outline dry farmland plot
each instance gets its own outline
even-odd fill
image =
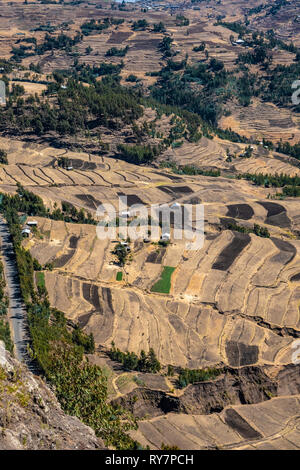
[[[131,434],[145,446],[149,445],[150,449],[160,449],[162,442],[168,445],[175,445],[181,449],[205,449],[274,450],[282,449],[297,450],[299,446],[299,416],[300,412],[299,395],[291,398],[280,397],[255,405],[247,405],[228,407],[220,413],[214,413],[208,416],[171,413],[140,422],[138,431]]]
[[[139,142],[128,124],[112,131],[99,125],[99,138],[85,132],[72,138],[51,134],[44,137],[31,136],[14,138],[0,135],[0,148],[8,154],[8,164],[0,164],[0,192],[15,193],[18,183],[41,197],[50,211],[67,202],[95,217],[99,204],[111,203],[119,213],[119,196],[126,196],[129,207],[139,204],[203,203],[205,223],[204,245],[195,251],[188,250],[184,241],[174,239],[171,225],[171,242],[162,247],[155,241],[128,240],[130,250],[123,267],[113,253],[119,238],[103,240],[98,238],[95,225],[71,223],[36,216],[39,229],[22,242],[44,268],[35,275],[36,286],[48,288],[50,305],[64,312],[68,320],[78,323],[86,333],[93,333],[97,350],[88,360],[103,367],[108,379],[110,397],[120,401],[140,419],[138,430],[131,434],[144,446],[159,450],[163,443],[183,449],[299,449],[299,367],[292,364],[293,342],[300,338],[300,226],[299,197],[279,199],[280,188],[265,188],[234,176],[244,173],[300,175],[299,161],[255,143],[250,159],[243,157],[247,144],[202,136],[196,144],[182,137],[182,146],[169,146],[152,165],[134,165],[118,159],[117,145],[121,143]],[[125,79],[132,73],[142,80],[138,83],[148,95],[147,85],[154,85],[157,78],[148,74],[159,70],[168,63],[157,48],[164,34],[152,32],[152,26],[143,31],[133,31],[132,22],[146,17],[150,24],[164,22],[176,53],[174,61],[187,60],[189,65],[215,58],[222,60],[229,71],[236,67],[236,59],[246,48],[231,44],[231,35],[237,40],[237,34],[215,23],[219,15],[224,15],[224,21],[243,21],[246,9],[261,5],[259,0],[251,0],[246,7],[241,0],[216,2],[199,2],[195,10],[186,5],[182,13],[191,20],[188,26],[176,26],[176,14],[156,6],[145,14],[139,6],[129,5],[126,11],[112,10],[109,3],[101,6],[85,2],[76,5],[4,3],[0,18],[0,42],[2,58],[9,58],[18,39],[34,36],[40,44],[45,32],[31,30],[48,22],[57,28],[53,35],[61,32],[74,36],[83,22],[112,16],[126,19],[123,23],[83,37],[71,53],[63,50],[48,51],[44,55],[27,57],[9,76],[14,83],[24,85],[26,96],[36,93],[41,96],[46,87],[30,80],[48,80],[47,74],[56,69],[68,69],[78,57],[79,64],[100,65],[103,61],[116,64],[124,60],[120,83],[134,87]],[[300,141],[299,114],[253,98],[249,107],[241,107],[236,100],[226,102],[229,112],[217,125],[261,141],[264,137],[278,143],[280,139],[294,143]],[[121,364],[106,355],[113,341],[119,350],[139,353],[153,348],[162,366],[161,373],[157,374],[124,371]],[[300,43],[300,23],[289,21],[287,13],[295,14],[295,2],[291,0],[287,6],[276,13],[275,24],[262,14],[249,16],[251,29],[257,25],[265,31],[273,26],[280,37]],[[142,128],[144,121],[155,126],[155,135],[143,135],[142,143],[156,145],[172,130],[172,116],[161,115],[150,107],[136,123]],[[225,368],[217,378],[181,387],[177,377],[182,366],[190,369],[210,367]],[[203,170],[220,169],[220,177],[177,174],[171,168],[159,166],[166,159],[178,165],[193,165]],[[273,50],[272,66],[294,64],[294,55],[279,48]],[[106,56],[107,49],[130,47],[124,58]],[[253,233],[254,223],[269,231],[270,237],[259,237]],[[27,70],[31,62],[41,65],[42,74]],[[67,158],[72,168],[68,170],[60,167],[59,157]],[[192,49],[206,42],[207,55]],[[109,150],[99,151],[100,135]],[[174,375],[166,373],[168,364],[174,366]],[[261,74],[262,70],[255,66],[251,72]]]
[[[70,172],[50,166],[54,156],[66,153],[40,147],[36,149],[3,141],[15,163],[2,168],[2,189],[13,191],[17,180],[41,196],[49,206],[55,201],[67,201],[94,211],[100,202],[109,201],[117,206],[117,195],[127,194],[129,205],[141,201],[147,204],[155,202],[187,201],[196,197],[206,205],[205,214],[208,227],[217,227],[225,217],[248,224],[267,224],[272,235],[272,239],[262,239],[253,235],[241,235],[228,231],[208,233],[203,249],[192,253],[186,251],[183,244],[173,243],[166,250],[150,245],[134,248],[131,261],[125,268],[121,281],[116,279],[120,268],[114,262],[111,243],[98,240],[94,226],[67,224],[39,218],[40,229],[43,239],[33,239],[29,241],[32,253],[42,264],[52,262],[55,270],[44,274],[52,305],[62,309],[70,318],[79,320],[86,330],[94,333],[97,344],[108,347],[112,339],[123,350],[129,349],[137,352],[152,345],[163,363],[196,367],[223,362],[235,366],[246,362],[289,363],[288,350],[292,338],[281,336],[281,332],[288,328],[296,338],[299,328],[298,312],[299,292],[297,277],[299,273],[299,241],[280,241],[286,230],[296,229],[300,224],[296,202],[264,202],[266,190],[254,187],[247,182],[205,177],[175,177],[169,172],[144,167],[140,169],[126,163],[106,158],[80,154],[78,170]],[[169,266],[176,267],[171,279],[170,294],[166,300],[162,294],[149,293],[161,277],[163,269]],[[19,161],[31,153],[35,154],[36,166],[20,165]],[[50,181],[58,183],[60,187],[51,187]],[[78,155],[70,153],[75,162]],[[162,338],[170,338],[165,344]]]
[[[298,307],[300,293],[297,278],[299,271],[299,241],[284,241],[275,237],[267,239],[226,231],[206,239],[203,249],[193,252],[186,251],[183,244],[171,245],[157,254],[155,247],[145,245],[133,255],[132,261],[125,265],[125,284],[117,280],[119,266],[111,264],[113,244],[98,240],[95,234],[95,227],[70,224],[40,219],[40,232],[47,234],[48,239],[30,241],[32,254],[42,263],[53,262],[55,267],[53,272],[46,272],[45,277],[51,303],[66,312],[69,318],[79,320],[86,329],[94,333],[96,343],[108,347],[112,339],[121,350],[132,350],[137,352],[150,346],[154,348],[162,362],[192,367],[199,367],[223,362],[233,366],[255,363],[288,363],[292,338],[298,337],[300,328]],[[169,296],[149,292],[152,286],[162,281],[162,272],[172,263],[177,266],[171,278],[171,287]],[[292,337],[281,335],[284,330],[291,332]],[[167,293],[164,288],[155,290]]]
[[[278,142],[280,139],[294,143],[298,142],[300,137],[299,130],[299,116],[291,111],[281,109],[270,103],[262,103],[257,100],[253,99],[251,104],[246,108],[233,108],[232,114],[228,117],[223,117],[220,123],[223,128],[229,128],[238,133],[247,137],[251,136],[258,139],[262,139],[262,137]]]
[[[250,356],[251,361],[286,361],[285,348],[290,342],[290,338],[283,339],[277,334],[284,328],[291,328],[295,333],[299,330],[297,307],[299,300],[297,276],[299,272],[298,245],[296,241],[279,243],[284,230],[299,227],[296,202],[263,202],[266,191],[242,181],[235,182],[221,178],[185,177],[174,181],[171,174],[148,168],[138,170],[132,165],[101,158],[101,170],[90,169],[68,172],[47,166],[58,153],[49,148],[27,149],[7,146],[16,162],[32,151],[36,157],[36,167],[9,165],[2,169],[3,189],[13,191],[16,180],[22,182],[52,205],[54,201],[68,201],[91,210],[104,200],[117,204],[117,195],[128,194],[129,205],[141,200],[146,203],[155,202],[187,201],[196,196],[206,204],[206,221],[212,227],[226,217],[249,223],[267,224],[274,237],[270,241],[247,235],[247,244],[237,245],[237,252],[231,248],[239,236],[227,231],[207,237],[203,250],[196,253],[185,252],[183,245],[173,244],[165,250],[146,245],[133,253],[132,261],[126,266],[122,281],[117,281],[119,267],[113,264],[112,245],[98,240],[93,226],[83,226],[40,219],[40,230],[44,238],[30,240],[32,254],[43,264],[51,261],[54,265],[54,271],[45,277],[52,304],[65,311],[70,318],[78,319],[88,331],[93,331],[97,342],[108,346],[113,338],[120,348],[138,351],[152,344],[163,362],[198,367],[223,361],[234,364],[244,359],[236,358],[237,348],[244,352],[242,357],[248,357],[241,345],[249,346],[249,337],[253,338],[253,352]],[[148,292],[159,279],[164,265],[177,267],[172,277],[170,296],[179,305],[172,314],[164,299]],[[96,157],[80,154],[80,169],[84,162],[98,164]],[[202,332],[207,330],[207,322],[221,325],[208,337]],[[166,336],[172,338],[172,342],[161,349],[156,340]],[[58,182],[60,177],[61,187],[52,188],[46,179]],[[93,184],[88,178],[95,180],[97,173],[101,178],[101,185]],[[245,332],[245,338],[237,340],[241,326]],[[202,327],[190,320],[196,315]],[[152,315],[154,310],[160,313],[158,319]],[[268,339],[269,347],[263,346],[267,334]],[[129,323],[128,311],[133,315]],[[218,345],[219,337],[225,338]],[[224,325],[224,313],[228,316]],[[130,322],[133,330],[127,329]],[[160,324],[158,337],[157,328]]]
[[[80,321],[86,331],[94,333],[96,343],[109,347],[113,340],[121,350],[139,351],[151,347],[155,349],[159,358],[162,362],[194,368],[217,364],[222,362],[235,366],[245,365],[253,363],[282,364],[289,363],[291,339],[280,335],[268,328],[268,322],[259,327],[249,314],[249,320],[238,315],[225,316],[217,312],[214,308],[181,301],[166,300],[156,295],[146,295],[135,288],[106,287],[100,284],[89,284],[79,279],[48,272],[45,277],[52,305],[64,310],[69,318]]]
[[[281,155],[275,152],[270,152],[261,145],[253,145],[254,150],[251,158],[244,158],[241,156],[244,152],[246,145],[233,143],[220,140],[211,140],[203,137],[198,144],[184,143],[181,147],[167,151],[166,155],[180,165],[194,165],[203,168],[217,168],[226,171],[230,171],[240,173],[263,173],[276,174],[284,173],[292,176],[300,174],[299,165],[298,161],[285,155]],[[230,154],[235,156],[230,162],[226,161],[227,157],[227,150],[229,150]]]

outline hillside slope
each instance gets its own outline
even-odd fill
[[[8,354],[0,367],[0,450],[77,450],[81,449],[92,450],[104,448],[103,442],[96,437],[93,430],[79,421],[76,417],[67,416],[63,412],[55,396],[42,379],[32,374],[22,365]]]

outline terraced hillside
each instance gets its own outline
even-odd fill
[[[300,449],[300,368],[297,354],[300,337],[300,152],[299,107],[291,103],[291,84],[300,72],[300,35],[296,0],[274,2],[213,0],[170,5],[123,4],[91,2],[39,3],[4,2],[0,18],[0,77],[7,83],[8,103],[0,109],[0,211],[4,206],[16,248],[30,263],[30,302],[26,302],[31,322],[49,308],[65,337],[83,349],[89,365],[100,366],[106,378],[109,402],[120,405],[139,420],[137,430],[130,429],[130,437],[144,447],[191,449]],[[151,220],[155,222],[156,236],[147,231],[138,240],[118,234],[104,240],[99,235],[101,204],[112,204],[119,226],[125,217],[119,205],[119,196],[127,196],[126,225],[139,221],[143,227]],[[176,239],[174,231],[184,205],[204,204],[204,243],[193,251],[185,240]],[[151,205],[165,204],[173,209],[169,230],[163,234],[162,219],[133,213],[141,203],[150,211]],[[34,340],[29,346],[39,361]],[[54,319],[49,315],[44,323],[50,328]],[[26,264],[18,263],[22,280]],[[41,351],[51,350],[51,339]]]
[[[209,365],[222,362],[234,366],[259,363],[289,363],[291,342],[298,337],[299,325],[298,305],[299,301],[299,242],[294,239],[283,239],[285,230],[273,224],[268,225],[271,231],[275,228],[274,237],[263,239],[257,236],[222,229],[207,233],[204,247],[196,252],[186,251],[184,243],[172,243],[166,249],[140,242],[133,245],[131,258],[125,266],[121,283],[116,278],[120,269],[112,256],[113,243],[99,240],[96,235],[96,228],[46,220],[40,220],[40,230],[43,240],[30,239],[31,252],[41,264],[54,263],[53,271],[44,273],[50,296],[51,303],[68,314],[73,320],[78,319],[87,330],[93,332],[97,343],[109,347],[112,339],[121,350],[132,350],[137,352],[152,346],[163,363],[197,368],[204,364]],[[151,293],[151,288],[160,277],[164,266],[173,266],[175,270],[171,277],[170,294]],[[250,205],[235,204],[227,206],[229,213],[251,209]],[[265,202],[267,207],[281,208],[283,220],[278,224],[287,225],[288,219],[280,204]],[[264,221],[268,220],[266,209],[256,201],[253,205],[264,213]],[[163,338],[172,338],[171,345],[168,340]],[[245,212],[238,216],[250,215]],[[242,352],[237,355],[240,346]]]
[[[162,442],[167,445],[175,445],[181,449],[240,450],[297,450],[299,446],[299,395],[292,398],[278,398],[256,405],[246,405],[230,407],[219,413],[214,413],[208,416],[198,415],[177,414],[171,413],[166,416],[154,418],[141,422],[139,432],[134,435],[139,441],[153,449],[159,449]]]
[[[10,141],[7,146],[10,163],[3,168],[3,191],[14,192],[16,181],[42,197],[46,204],[52,208],[64,201],[95,214],[99,203],[110,202],[118,209],[118,195],[127,194],[129,205],[136,203],[188,202],[193,199],[204,203],[206,236],[203,248],[196,251],[187,250],[184,242],[174,240],[166,247],[140,241],[130,242],[131,252],[125,266],[120,268],[113,253],[116,240],[98,240],[96,226],[36,217],[39,230],[23,243],[43,267],[50,263],[53,267],[51,271],[45,269],[44,277],[51,305],[63,311],[69,319],[80,324],[87,333],[93,333],[98,351],[92,360],[109,370],[111,396],[125,396],[137,387],[132,377],[123,374],[106,355],[113,341],[121,351],[133,351],[137,354],[152,347],[162,365],[195,369],[206,367],[225,366],[236,368],[248,366],[276,366],[285,367],[290,364],[293,344],[300,334],[299,315],[299,224],[298,203],[294,198],[277,201],[268,199],[268,195],[276,189],[255,186],[244,180],[236,180],[222,176],[217,177],[176,175],[168,168],[138,167],[119,160],[80,153],[64,152],[71,160],[75,170],[69,171],[58,168],[53,162],[62,152],[50,147],[36,146],[23,147],[21,143]],[[172,428],[178,421],[183,438],[171,441],[181,448],[192,446],[212,447],[217,444],[217,437],[199,444],[199,436],[204,434],[196,415],[175,414],[167,412],[165,416],[141,425],[137,437],[140,442],[156,447],[161,437],[154,438],[152,428],[164,429],[169,421]],[[241,233],[227,228],[230,222],[250,229],[256,224],[268,229],[271,237],[263,238],[251,233]],[[174,269],[170,277],[169,293],[153,292],[153,288],[161,277],[164,269],[170,266]],[[173,381],[154,385],[151,378],[151,386],[175,397]],[[230,448],[247,446],[244,435],[236,434],[237,438],[226,445]],[[274,438],[257,431],[257,447],[265,445]],[[192,438],[183,430],[193,422],[195,427]],[[223,430],[223,415],[215,415]],[[266,163],[274,159],[266,151]],[[28,161],[20,163],[25,151]],[[54,186],[47,178],[61,182]],[[212,142],[203,137],[203,144]],[[216,147],[224,150],[216,140]],[[297,170],[283,157],[293,170]],[[204,421],[214,418],[211,414]],[[214,168],[218,167],[215,159]]]

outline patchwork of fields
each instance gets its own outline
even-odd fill
[[[298,1],[280,2],[213,0],[170,5],[165,3],[143,9],[145,5],[66,1],[62,3],[2,2],[0,18],[1,76],[7,81],[10,100],[1,117],[7,128],[0,130],[0,193],[20,194],[16,215],[25,231],[21,244],[34,257],[34,288],[47,305],[64,312],[67,330],[81,334],[79,326],[95,346],[84,352],[90,363],[100,365],[107,379],[108,400],[121,405],[138,418],[138,429],[130,433],[142,446],[154,449],[300,449],[300,367],[292,353],[300,337],[300,152],[300,108],[291,104],[289,80],[297,78],[300,53],[300,27]],[[151,206],[165,204],[179,211],[184,204],[204,206],[204,243],[195,250],[174,236],[177,215],[173,213],[168,231],[164,233],[161,218],[155,220],[158,233],[152,239],[150,230],[138,240],[116,233],[110,240],[98,237],[99,206],[112,204],[118,224],[125,215],[119,205],[119,196],[127,196],[129,222],[140,220],[130,212],[138,203],[150,210]],[[39,212],[19,210],[24,200],[23,189],[41,198],[45,207]],[[155,368],[145,369],[146,354],[154,358]],[[264,45],[264,60],[256,59]],[[289,78],[277,80],[284,69]],[[152,214],[142,224],[152,221]]]
[[[117,240],[98,240],[95,226],[38,218],[38,234],[24,243],[41,264],[53,263],[53,271],[45,271],[45,280],[52,305],[64,311],[70,319],[79,321],[87,332],[93,332],[97,344],[109,348],[112,340],[122,350],[139,351],[153,347],[162,363],[198,368],[207,365],[224,363],[234,366],[259,363],[288,364],[290,360],[290,345],[299,332],[299,241],[296,235],[299,230],[300,221],[296,200],[270,201],[266,196],[273,189],[256,187],[247,181],[199,176],[173,176],[170,170],[145,168],[140,171],[125,162],[102,158],[100,166],[92,171],[84,168],[76,171],[50,170],[73,177],[100,174],[106,179],[106,184],[81,186],[80,182],[58,187],[30,185],[30,189],[40,195],[51,206],[60,199],[94,212],[99,202],[111,202],[118,209],[118,194],[127,194],[130,203],[141,201],[146,204],[190,200],[191,196],[203,202],[205,207],[205,242],[203,248],[196,251],[187,250],[184,242],[174,240],[166,247],[140,241],[130,243],[131,251],[127,262],[121,271],[112,252]],[[272,237],[263,239],[253,234],[239,233],[225,228],[229,220],[250,228],[256,223],[268,228]],[[52,151],[48,148],[42,158],[51,160]],[[49,170],[45,159],[41,168]],[[84,161],[84,155],[80,155],[80,161]]]

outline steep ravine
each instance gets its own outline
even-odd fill
[[[139,388],[113,401],[130,410],[137,418],[144,418],[162,415],[170,412],[192,414],[208,414],[222,411],[227,405],[248,404],[256,404],[277,396],[300,394],[300,366],[290,365],[279,369],[248,366],[240,368],[225,368],[225,372],[215,380],[202,382],[187,386],[180,397],[161,391],[144,388]]]

